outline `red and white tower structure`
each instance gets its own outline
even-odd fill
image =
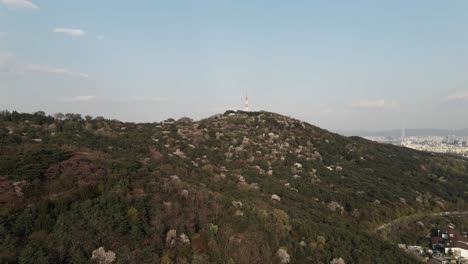
[[[248,112],[249,110],[249,105],[248,96],[245,97],[244,106],[244,111]]]

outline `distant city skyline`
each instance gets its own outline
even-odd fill
[[[468,136],[468,128],[460,129],[452,129],[454,130],[446,129],[422,128],[405,128],[403,134],[401,129],[383,130],[337,130],[337,132],[347,136],[380,136],[389,137],[422,136],[448,136],[452,135],[461,136]]]
[[[409,128],[463,129],[468,127],[468,53],[468,2],[459,0],[444,2],[432,0],[374,2],[368,1],[334,3],[329,1],[245,1],[227,2],[213,1],[102,1],[0,0],[0,108],[25,112],[44,111],[49,114],[71,112],[137,122],[150,122],[185,116],[200,119],[229,110],[243,109],[246,90],[249,94],[249,110],[264,110],[294,117],[330,130],[383,130]]]

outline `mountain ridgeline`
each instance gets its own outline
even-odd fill
[[[427,212],[462,211],[468,209],[468,161],[431,154],[365,140],[361,138],[340,136],[298,120],[268,112],[229,112],[198,121],[185,118],[157,123],[128,123],[100,118],[82,117],[77,114],[47,116],[42,113],[26,114],[5,111],[0,114],[0,263],[9,263],[328,263],[420,263],[419,259],[406,253],[373,231],[382,224],[409,215]]]

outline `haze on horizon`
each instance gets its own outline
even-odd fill
[[[189,116],[198,119],[231,109],[242,109],[245,92],[249,95],[252,110],[265,110],[291,116],[328,129],[337,130],[388,130],[402,127],[417,128],[459,129],[468,127],[468,2],[460,0],[449,1],[389,1],[385,3],[370,1],[337,2],[329,1],[171,1],[100,1],[0,0],[0,109],[30,112],[43,110],[50,114],[57,112],[73,112],[95,116],[101,115],[126,121],[157,121],[172,117]]]

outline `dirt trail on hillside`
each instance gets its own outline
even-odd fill
[[[433,213],[421,215],[417,214],[418,215],[411,215],[395,219],[387,223],[381,225],[377,227],[373,232],[377,232],[393,225],[396,224],[400,223],[405,220],[409,220],[414,221],[420,219],[424,217],[428,217],[449,216],[457,216],[468,215],[468,211],[456,211],[452,212],[447,212]]]

